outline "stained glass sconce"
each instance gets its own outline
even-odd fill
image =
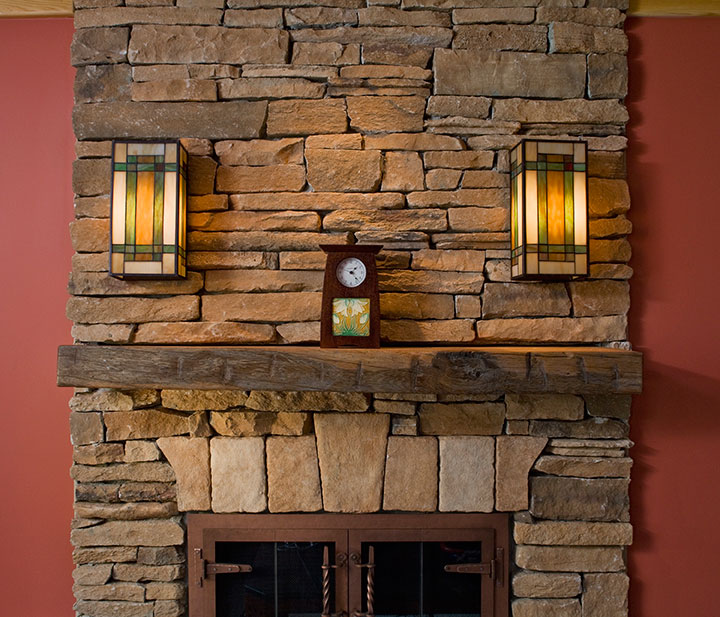
[[[112,150],[111,233],[110,246],[110,275],[120,278],[171,279],[186,277],[186,195],[188,155],[185,149],[178,140],[156,141],[128,141],[113,141]]]
[[[588,275],[588,205],[587,188],[587,143],[578,141],[573,142],[524,140],[510,152],[511,178],[511,274],[513,279],[535,280],[580,278]]]

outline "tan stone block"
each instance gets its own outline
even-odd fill
[[[322,504],[317,451],[314,435],[299,437],[270,437],[267,441],[268,493],[268,504],[270,512],[313,512],[322,509]]]
[[[277,258],[275,254],[256,251],[250,251],[246,252],[236,251],[190,251],[188,254],[188,267],[204,270],[219,269],[248,269],[255,268],[274,269],[277,265]]]
[[[73,548],[73,562],[77,564],[116,563],[120,562],[135,561],[138,549],[134,547],[106,547],[101,548]]]
[[[600,239],[590,239],[589,246],[589,254],[591,263],[597,263],[618,262],[625,263],[629,261],[632,255],[630,243],[625,239],[610,240]]]
[[[624,151],[617,152],[609,151],[588,151],[588,175],[591,177],[613,179],[625,179],[627,175],[626,155]]]
[[[91,465],[122,462],[124,459],[124,449],[123,444],[114,443],[110,444],[104,443],[92,443],[94,444],[75,446],[73,449],[73,462],[84,465]]]
[[[187,65],[172,65],[160,64],[158,65],[136,66],[132,67],[132,76],[134,82],[160,81],[179,80],[187,80],[190,76]]]
[[[584,403],[582,397],[568,394],[516,394],[508,393],[505,397],[508,419],[543,419],[570,420],[581,420],[584,416]]]
[[[277,322],[296,321],[317,321],[320,317],[321,294],[314,292],[299,292],[295,293],[229,294],[217,296],[205,296],[203,300],[203,319],[210,321],[273,321]]]
[[[439,437],[440,464],[439,479],[439,511],[489,512],[493,510],[494,502],[494,461],[495,439],[488,437]]]
[[[510,224],[509,209],[501,207],[479,208],[470,207],[468,208],[449,208],[448,212],[449,228],[454,231],[481,231],[496,232],[509,230]]]
[[[431,70],[411,66],[380,64],[368,64],[345,67],[340,70],[340,76],[344,78],[368,79],[389,78],[421,80],[429,80],[432,76]]]
[[[536,462],[535,469],[543,473],[552,475],[588,478],[614,477],[629,478],[633,459],[616,457],[610,458],[600,457],[544,456]]]
[[[217,163],[211,156],[190,156],[188,163],[188,193],[192,195],[204,195],[214,192]]]
[[[631,222],[625,216],[621,215],[613,218],[601,219],[591,219],[589,223],[590,238],[608,238],[629,235],[632,231],[633,227]]]
[[[234,192],[238,191],[253,192],[278,191],[299,191],[305,186],[305,168],[301,165],[271,165],[262,167],[248,166],[228,167],[222,166],[218,169],[217,178],[217,191]]]
[[[103,617],[110,614],[116,617],[154,617],[154,606],[152,602],[145,603],[141,602],[123,602],[101,601],[91,601],[79,600],[73,607],[78,613],[88,617]]]
[[[531,570],[566,572],[611,572],[625,569],[622,549],[614,548],[581,546],[575,547],[553,546],[533,546],[524,545],[516,547],[516,562],[519,567]]]
[[[210,510],[210,458],[208,440],[200,438],[168,437],[158,439],[157,444],[172,466],[176,476],[177,486],[177,506],[180,511],[201,510]]]
[[[600,54],[589,54],[588,59],[588,90],[591,98],[624,98],[628,91],[628,64],[626,54],[622,53],[604,53]]]
[[[131,583],[113,582],[112,584],[100,585],[73,585],[73,594],[77,600],[111,600],[127,602],[143,602],[145,599],[145,587],[136,583]]]
[[[174,502],[158,503],[154,502],[114,504],[100,503],[76,502],[74,509],[76,518],[91,519],[128,520],[161,519],[165,519],[178,514],[178,508]]]
[[[91,392],[77,392],[71,399],[69,405],[73,411],[110,411],[114,410],[123,411],[131,410],[133,407],[133,399],[130,393],[109,389],[99,389]]]
[[[532,478],[530,512],[539,518],[550,519],[598,521],[620,521],[625,522],[629,520],[628,479],[594,479],[541,476]]]
[[[605,315],[625,315],[629,310],[630,306],[629,283],[622,281],[585,281],[581,282],[572,282],[568,285],[573,305],[573,314],[579,317]]]
[[[347,117],[345,104],[343,100],[330,99],[316,100],[303,100],[273,101],[268,104],[267,129],[268,136],[296,135],[307,135],[327,133],[343,133],[347,128]]]
[[[454,315],[452,296],[439,294],[420,294],[408,293],[384,294],[380,295],[380,310],[382,318],[387,319],[452,319]]]
[[[243,65],[243,77],[296,78],[302,78],[312,80],[327,80],[331,78],[337,78],[338,70],[336,67],[317,66],[293,66],[285,64],[267,65]]]
[[[70,298],[67,304],[67,317],[74,321],[84,323],[131,323],[157,321],[176,321],[197,319],[199,315],[199,298],[194,296],[179,296],[167,298],[98,298],[80,297]]]
[[[503,404],[497,403],[464,403],[454,404],[432,403],[423,403],[420,407],[419,413],[421,433],[432,435],[497,435],[501,434],[505,417],[505,408]]]
[[[519,571],[512,578],[512,593],[517,597],[540,598],[571,598],[579,595],[583,589],[580,575],[575,573],[547,573],[524,571]]]
[[[434,26],[396,26],[394,27],[341,27],[329,29],[313,30],[308,29],[296,30],[292,32],[293,41],[306,42],[325,42],[330,41],[347,43],[378,44],[407,44],[428,47],[448,47],[452,38],[452,29]]]
[[[513,617],[581,617],[581,606],[579,600],[575,599],[531,599],[521,598],[512,601],[512,613]]]
[[[494,153],[490,151],[448,151],[444,152],[428,152],[423,155],[425,168],[443,168],[459,170],[492,168],[494,159]],[[436,98],[455,98],[462,99],[467,97],[433,97]]]
[[[450,19],[449,15],[433,11],[407,11],[396,8],[381,6],[374,6],[367,8],[362,8],[358,10],[358,18],[360,26],[450,26]]]
[[[623,420],[628,420],[630,416],[632,397],[629,395],[583,395],[587,407],[588,415],[596,417],[604,417],[617,418]]]
[[[287,210],[289,206],[294,210],[327,210],[331,211],[344,208],[357,209],[398,209],[404,207],[404,196],[399,193],[371,193],[367,194],[334,192],[322,193],[305,192],[305,193],[245,194],[231,196],[231,202],[235,210]],[[309,246],[304,250],[317,250],[317,246]],[[288,250],[298,250],[298,247],[293,247]]]
[[[606,279],[627,280],[631,278],[633,274],[633,269],[625,264],[590,264],[589,274],[590,278],[597,279]]]
[[[283,28],[283,12],[281,8],[275,8],[271,9],[239,10],[225,10],[223,23],[229,27]]]
[[[459,295],[455,297],[455,316],[458,318],[480,318],[482,313],[482,305],[479,296],[471,295]]]
[[[306,43],[298,42],[293,45],[293,50],[292,63],[295,65],[326,65],[339,66],[351,64],[358,64],[360,61],[360,45],[356,44],[344,45],[338,42],[312,43]]]
[[[425,106],[425,101],[423,97],[395,97],[387,96],[377,97],[373,96],[367,97],[349,97],[347,101],[351,127],[362,132],[389,132],[403,131],[414,132],[423,130],[423,118]]]
[[[606,574],[584,574],[583,581],[582,612],[583,617],[628,617],[628,601],[629,577],[624,573],[608,573]]]
[[[414,402],[406,401],[378,400],[374,400],[374,411],[378,413],[389,413],[399,415],[414,415],[416,410],[416,406]]]
[[[254,28],[192,27],[169,25],[133,25],[128,52],[128,59],[134,64],[176,63],[174,64],[212,63],[233,64],[262,63],[271,64],[284,62],[289,46],[289,35],[282,30]]]
[[[463,174],[462,188],[504,188],[509,186],[509,175],[504,173],[500,173],[496,171],[484,170],[468,170]]]
[[[273,291],[288,292],[321,291],[323,282],[323,273],[311,271],[299,272],[268,270],[253,270],[249,271],[235,270],[219,270],[207,272],[207,279],[205,287],[208,292],[262,292]]]
[[[410,193],[407,197],[408,206],[412,208],[466,206],[477,206],[485,208],[507,207],[508,192],[504,189],[460,189],[453,191],[429,191]]]
[[[215,81],[209,80],[172,79],[174,80],[137,82],[132,84],[132,101],[217,101],[217,91]]]
[[[544,52],[547,48],[547,27],[540,25],[522,25],[495,24],[491,25],[459,25],[454,28],[455,35],[453,41],[453,49],[485,50],[490,51],[537,51]]]
[[[108,250],[107,244],[109,235],[109,219],[103,219],[83,218],[70,223],[70,232],[72,247],[77,252],[100,252]]]
[[[234,407],[238,407],[243,405],[247,399],[247,395],[245,392],[236,390],[162,390],[162,404],[167,408],[185,411],[216,410],[224,410]]]
[[[400,270],[398,271],[379,272],[379,287],[381,291],[444,293],[481,293],[483,284],[483,274],[472,272],[450,272],[422,270],[413,271]],[[432,255],[428,258],[432,259]]]
[[[305,154],[308,170],[307,174],[309,183],[315,191],[354,191],[359,192],[376,190],[379,186],[382,173],[382,157],[379,151],[370,151],[325,149],[306,149]]]
[[[105,272],[72,272],[68,284],[68,292],[74,295],[97,295],[101,296],[124,295],[167,295],[196,294],[203,286],[203,276],[196,272],[188,272],[187,278],[176,280],[123,280],[111,277]]]
[[[394,133],[396,134],[376,135],[365,135],[365,144],[367,149],[393,150],[414,151],[431,151],[435,150],[446,151],[463,150],[463,143],[457,138],[444,135],[435,135],[428,133]]]
[[[316,414],[314,418],[322,483],[324,509],[331,512],[372,512],[381,509],[382,482],[389,425],[389,415],[372,415]]]
[[[363,149],[363,135],[356,133],[350,133],[348,134],[326,135],[316,135],[308,136],[305,141],[305,146],[309,149],[329,149],[352,150],[359,150]]]
[[[276,140],[222,141],[215,143],[215,151],[220,159],[221,164],[227,166],[231,165],[236,166],[240,165],[251,166],[256,165],[263,166],[276,165],[303,164],[303,140],[299,138],[287,138]]]
[[[489,343],[540,342],[554,343],[587,342],[596,342],[625,340],[627,331],[627,319],[622,316],[608,316],[610,317],[578,318],[506,319],[481,320],[476,323],[477,333],[480,341]]]
[[[210,79],[233,78],[239,77],[241,72],[240,67],[226,64],[192,64],[188,66],[190,77],[196,79]]]
[[[327,27],[334,27],[344,25],[356,25],[358,20],[356,11],[343,8],[319,7],[304,7],[285,10],[285,20],[288,26],[292,28],[299,28],[316,26]]]
[[[531,8],[461,8],[453,10],[452,15],[453,23],[457,24],[480,23],[531,23],[535,18],[535,11]]]
[[[278,324],[276,328],[278,335],[282,338],[283,342],[290,344],[313,342],[319,342],[320,338],[320,321],[316,322],[303,322]]]
[[[79,66],[89,64],[97,64],[125,62],[127,57],[127,50],[129,35],[129,28],[123,27],[109,28],[89,28],[76,30],[73,39],[71,49],[73,66]]]
[[[183,583],[154,582],[150,582],[145,585],[146,593],[146,598],[149,600],[179,600],[184,598],[187,592],[187,586]]]
[[[168,464],[157,462],[138,463],[114,465],[101,468],[89,466],[75,465],[71,468],[71,477],[77,482],[83,483],[100,482],[109,482],[125,480],[137,482],[169,482],[174,480],[172,469]]]
[[[115,580],[128,581],[132,582],[141,581],[161,581],[168,582],[182,577],[184,572],[184,565],[168,565],[156,566],[140,564],[116,564],[113,568],[113,576]]]
[[[628,40],[622,28],[616,28],[596,27],[584,24],[567,22],[554,22],[549,31],[550,53],[584,53],[593,52],[600,53],[613,52],[626,53],[628,49]]]
[[[89,444],[103,441],[104,433],[101,414],[97,413],[70,413],[70,419],[71,441],[73,445],[78,445]]]
[[[413,269],[422,270],[432,270],[456,272],[482,272],[485,258],[485,253],[482,251],[468,250],[439,250],[426,249],[412,252],[412,265]]]
[[[381,190],[386,191],[407,191],[422,190],[424,187],[423,170],[422,161],[416,152],[388,152],[385,156],[385,164],[384,173]]]
[[[354,392],[347,393],[337,392],[324,392],[302,391],[298,392],[284,391],[267,391],[253,390],[246,403],[247,408],[263,411],[287,412],[294,411],[366,411],[369,407],[368,397],[364,393]]]
[[[311,414],[296,413],[253,411],[229,411],[225,412],[210,412],[210,423],[217,433],[226,436],[247,436],[280,435],[303,435],[311,432]]]
[[[384,248],[389,250],[404,251],[428,248],[430,239],[427,233],[418,231],[401,231],[397,232],[377,230],[371,230],[369,231],[358,231],[354,232],[354,236],[358,244],[381,244]]]
[[[124,462],[130,463],[148,461],[154,461],[160,459],[160,453],[154,441],[132,440],[125,443]],[[120,444],[106,444],[109,446],[122,445]]]
[[[184,529],[178,522],[170,520],[150,520],[148,521],[110,521],[92,527],[81,529],[76,529],[71,532],[71,541],[74,546],[82,547],[89,546],[159,546],[182,545],[184,541]]]
[[[75,568],[72,573],[73,578],[75,585],[105,585],[109,580],[112,574],[112,564],[100,564],[96,565],[80,565]]]
[[[628,423],[617,420],[601,417],[572,422],[547,421],[535,420],[531,421],[531,434],[542,436],[576,438],[622,439],[628,435]]]
[[[486,283],[483,298],[483,319],[489,319],[500,317],[543,316],[553,315],[565,316],[570,314],[571,304],[563,284],[550,284],[514,283]]]
[[[224,100],[235,99],[265,99],[284,98],[321,99],[325,92],[325,84],[301,78],[268,77],[250,78],[243,77],[239,79],[225,79],[218,82],[219,98]]]
[[[403,436],[418,436],[417,416],[409,416],[393,415],[391,418],[391,431],[392,435]]]
[[[537,17],[536,21],[539,23],[570,22],[589,25],[618,27],[623,25],[625,18],[625,14],[616,8],[574,8],[559,6],[543,6],[537,8]]]
[[[210,440],[212,489],[212,511],[217,512],[260,512],[266,509],[265,453],[264,440],[259,437],[234,438],[230,437],[217,437]]]
[[[245,139],[259,137],[265,118],[268,105],[266,101],[234,101],[230,102],[116,102],[76,105],[73,112],[73,124],[77,139],[144,138],[173,138],[180,134],[189,137],[201,137],[207,139]]]
[[[377,43],[367,43],[362,46],[363,60],[368,63],[416,66],[423,68],[427,66],[434,50],[430,47],[420,46],[409,44]],[[359,61],[350,64],[357,64]]]
[[[489,114],[491,99],[486,97],[460,96],[432,96],[428,98],[427,111],[428,115],[435,116],[458,116],[474,118],[487,118]]]
[[[138,328],[134,339],[134,343],[189,343],[212,344],[232,343],[237,344],[266,343],[274,341],[274,332],[272,326],[263,324],[245,323],[211,322],[167,323],[159,323],[141,324]]]
[[[433,169],[427,172],[425,180],[428,189],[433,190],[452,190],[458,187],[462,174],[461,170],[445,169]]]
[[[83,197],[75,197],[74,202],[76,218],[108,219],[110,210],[110,200],[109,195],[101,195],[103,196]],[[104,267],[107,268],[107,259]],[[79,143],[86,143],[84,142],[76,142]],[[106,245],[105,250],[108,250]]]
[[[601,123],[616,124],[623,124],[627,122],[629,117],[626,109],[618,100],[594,100],[572,99],[559,101],[537,100],[531,100],[518,98],[496,100],[494,106],[493,119],[500,120],[515,121],[525,123],[582,123],[597,124]]]
[[[619,180],[599,178],[590,178],[588,181],[589,203],[589,212],[591,217],[596,218],[605,218],[625,213],[630,208],[630,196],[627,182],[624,180]]]
[[[436,439],[429,437],[388,437],[383,502],[383,509],[388,510],[415,511],[435,511],[437,507],[438,477],[438,445]]]
[[[142,564],[153,565],[164,565],[184,563],[186,561],[184,549],[169,546],[167,547],[140,547],[137,552],[137,562]]]
[[[105,252],[103,253],[75,253],[72,257],[72,272],[108,272],[109,253]]]
[[[446,211],[442,209],[398,210],[382,210],[376,211],[343,209],[326,214],[323,220],[323,228],[332,231],[343,231],[352,230],[393,232],[397,233],[409,231],[442,231],[447,228]]]
[[[107,101],[128,101],[131,97],[132,79],[130,66],[122,64],[103,64],[79,67],[76,72],[74,87],[75,103],[93,103]]]
[[[154,604],[154,617],[182,617],[186,612],[185,601],[166,600],[156,600]]]
[[[449,319],[447,320],[419,321],[401,320],[382,320],[381,325],[381,337],[383,341],[409,343],[427,343],[470,342],[474,341],[475,335],[473,329],[474,321],[465,319]]]
[[[502,511],[519,511],[528,509],[528,475],[533,464],[544,448],[547,442],[547,438],[516,436],[499,436],[496,440],[496,505],[496,509]]]
[[[224,211],[228,209],[228,195],[213,195],[193,195],[188,197],[188,212]]]
[[[585,54],[548,55],[539,53],[436,49],[434,61],[435,71],[435,94],[480,96],[478,95],[562,98],[580,97],[584,94],[585,80]]]

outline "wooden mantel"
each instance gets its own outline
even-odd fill
[[[400,347],[373,349],[320,349],[316,347],[284,346],[213,347],[76,345],[60,347],[58,357],[58,385],[82,387],[197,389],[287,390],[428,393],[484,393],[527,392],[631,394],[641,392],[642,355],[638,352],[592,347]]]

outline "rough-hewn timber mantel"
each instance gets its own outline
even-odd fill
[[[638,352],[601,348],[578,347],[392,348],[362,350],[346,349],[329,350],[312,347],[171,347],[149,346],[60,346],[58,358],[58,385],[83,387],[294,390],[429,393],[545,392],[568,393],[637,393],[641,391],[642,355]]]

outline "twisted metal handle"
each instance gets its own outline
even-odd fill
[[[347,555],[342,553],[337,555],[337,565],[330,565],[328,545],[323,547],[323,565],[321,566],[322,572],[322,583],[323,605],[321,617],[344,617],[346,613],[342,612],[331,615],[330,610],[331,592],[330,587],[330,570],[334,568],[340,568],[345,566]]]
[[[367,569],[367,577],[366,612],[354,612],[352,617],[374,617],[374,597],[375,593],[374,586],[374,577],[375,563],[374,546],[369,545],[368,550],[368,563],[361,563],[361,557],[355,553],[351,554],[351,559],[355,567]]]

